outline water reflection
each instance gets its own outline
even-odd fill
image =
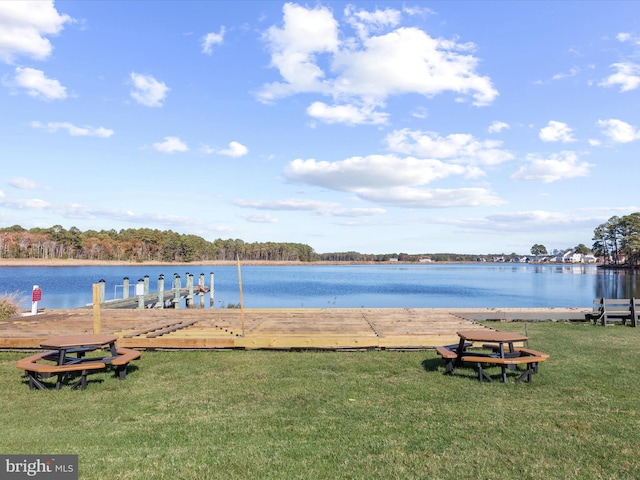
[[[640,298],[640,285],[638,281],[638,276],[636,271],[628,270],[603,270],[599,271],[596,277],[595,288],[595,298]]]

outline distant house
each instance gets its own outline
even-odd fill
[[[597,263],[597,259],[594,255],[590,254],[585,254],[577,253],[572,250],[568,250],[558,254],[556,257],[556,261],[562,263]]]
[[[391,257],[393,258],[389,258],[389,262],[397,262],[400,260],[396,257]]]

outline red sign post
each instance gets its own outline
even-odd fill
[[[42,298],[42,291],[37,284],[33,286],[32,295],[32,308],[31,313],[32,315],[36,315],[38,310],[38,303]]]
[[[42,291],[39,287],[35,286],[32,292],[32,300],[33,302],[37,302],[41,300],[42,298]]]

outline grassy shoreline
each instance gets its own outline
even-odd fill
[[[91,375],[87,390],[29,391],[14,363],[25,354],[0,351],[0,391],[4,404],[0,417],[3,427],[0,450],[6,453],[78,453],[80,478],[85,479],[270,479],[420,479],[497,478],[636,479],[640,463],[635,446],[638,442],[640,345],[636,329],[618,326],[606,328],[562,323],[529,323],[530,347],[550,354],[531,384],[496,383],[479,383],[472,368],[460,368],[451,376],[444,375],[443,362],[432,351],[300,352],[269,351],[183,352],[144,352],[124,382],[107,373]],[[524,324],[501,324],[499,329],[523,332]]]

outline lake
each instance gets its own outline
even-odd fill
[[[383,265],[243,266],[241,270],[244,304],[246,308],[448,308],[516,308],[591,307],[594,297],[620,298],[640,297],[640,289],[635,272],[602,270],[590,265],[470,264],[457,264]],[[92,285],[104,278],[106,299],[122,298],[123,277],[129,277],[132,297],[137,280],[149,275],[150,291],[157,291],[157,279],[162,273],[165,277],[165,289],[170,289],[174,273],[180,275],[184,287],[187,271],[194,275],[194,283],[202,273],[208,286],[211,271],[215,277],[214,301],[215,309],[240,302],[237,266],[201,266],[188,264],[177,266],[8,267],[0,267],[0,294],[18,292],[23,309],[30,309],[32,286],[38,284],[43,294],[38,307],[50,309],[81,307],[92,302]],[[208,293],[204,305],[209,306]]]

